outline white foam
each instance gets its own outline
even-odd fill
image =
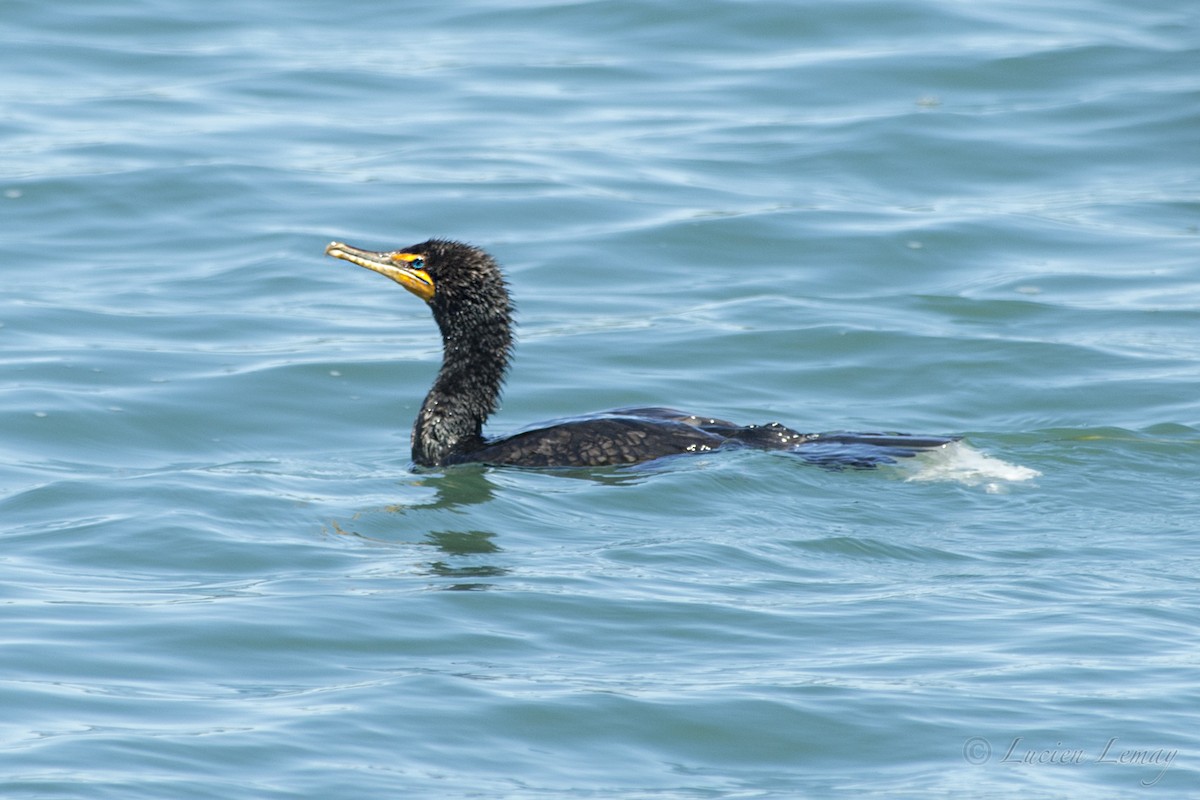
[[[913,471],[905,481],[939,481],[956,482],[971,486],[983,485],[988,493],[1004,492],[1006,484],[1031,480],[1042,474],[1036,470],[1007,462],[978,450],[963,442],[954,442],[914,459],[909,469]]]

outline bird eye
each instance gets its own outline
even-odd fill
[[[402,264],[412,269],[422,269],[425,264],[425,257],[408,252],[394,252],[387,254],[387,258],[392,262]]]

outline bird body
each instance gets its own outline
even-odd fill
[[[437,467],[473,462],[529,467],[597,467],[634,464],[668,456],[699,453],[734,446],[793,452],[806,460],[828,466],[872,466],[953,442],[954,437],[917,437],[901,434],[799,433],[778,423],[742,426],[723,420],[693,415],[667,408],[626,408],[551,422],[506,437],[488,439],[482,426],[497,407],[513,348],[513,307],[503,274],[494,259],[482,249],[458,242],[434,239],[398,251],[368,251],[334,241],[325,253],[387,276],[428,303],[443,340],[443,362],[415,420],[412,435],[412,458],[418,466]]]

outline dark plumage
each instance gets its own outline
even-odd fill
[[[776,423],[746,426],[662,408],[625,408],[584,417],[561,420],[501,438],[486,439],[481,428],[496,408],[512,351],[512,305],[502,273],[494,259],[481,249],[461,243],[435,239],[400,250],[381,252],[363,250],[336,242],[328,246],[325,253],[386,275],[428,303],[443,339],[443,363],[415,421],[412,434],[412,458],[420,466],[442,466],[467,462],[534,467],[588,467],[632,464],[666,456],[710,451],[727,445],[790,451],[812,462],[833,466],[872,466],[955,441],[946,437],[916,437],[898,434],[802,434]]]

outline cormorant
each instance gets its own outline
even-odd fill
[[[622,408],[599,414],[555,421],[505,437],[485,438],[482,425],[496,409],[512,351],[513,306],[498,262],[480,248],[454,241],[433,239],[399,250],[372,252],[334,241],[326,247],[326,254],[386,275],[428,304],[443,339],[443,362],[417,416],[412,433],[412,457],[417,466],[436,467],[470,462],[529,467],[592,467],[633,464],[667,456],[711,451],[721,447],[738,446],[793,452],[808,461],[834,467],[870,467],[948,444],[956,438],[854,433],[804,434],[777,423],[745,426],[664,408]]]

